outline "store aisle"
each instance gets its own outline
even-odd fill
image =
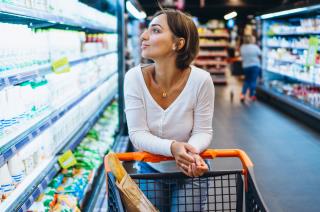
[[[271,212],[277,212],[288,211],[293,212],[310,211],[319,211],[320,205],[320,134],[310,129],[304,125],[264,103],[258,101],[253,103],[241,104],[238,97],[241,86],[235,78],[230,78],[228,82],[228,86],[216,86],[216,95],[214,125],[214,134],[212,148],[240,148],[247,152],[255,165],[255,172],[257,183],[265,201]],[[233,159],[217,159],[213,163],[216,169],[232,169],[240,167],[241,163]],[[230,92],[232,89],[235,93],[234,100],[230,101]]]

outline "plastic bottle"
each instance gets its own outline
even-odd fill
[[[8,167],[11,175],[13,179],[15,185],[19,184],[24,178],[25,176],[25,172],[24,165],[19,155],[17,154],[15,154],[8,162]]]
[[[13,179],[12,178],[9,172],[7,164],[4,164],[0,169],[0,185],[2,192],[2,200],[6,199],[14,189]]]

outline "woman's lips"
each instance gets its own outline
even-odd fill
[[[150,45],[142,44],[141,47],[141,49],[144,49],[148,47]]]

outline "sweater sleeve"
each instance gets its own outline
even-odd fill
[[[171,150],[171,146],[172,140],[163,139],[152,134],[148,128],[146,114],[146,110],[143,98],[143,92],[141,88],[141,84],[138,78],[139,70],[132,69],[125,74],[124,87],[125,110],[128,127],[130,139],[135,147],[141,151],[146,151],[154,154],[158,154],[166,156],[172,156]]]
[[[194,124],[191,136],[188,143],[195,147],[198,153],[200,153],[208,148],[211,143],[213,131],[212,126],[213,122],[214,102],[214,98],[215,94],[214,87],[212,80],[209,75],[202,85],[199,92],[197,102],[194,111]]]

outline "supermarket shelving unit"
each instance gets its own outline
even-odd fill
[[[34,170],[19,186],[9,197],[6,201],[0,204],[0,211],[27,211],[34,201],[44,190],[55,176],[61,169],[58,163],[58,156],[68,150],[74,150],[104,111],[107,106],[116,98],[118,98],[119,106],[119,119],[118,137],[121,136],[121,132],[123,127],[123,105],[122,86],[124,74],[123,49],[123,32],[123,14],[124,6],[122,1],[117,1],[117,19],[110,15],[102,13],[96,10],[91,12],[98,16],[103,16],[107,17],[103,23],[95,22],[81,17],[78,19],[55,14],[51,14],[47,11],[35,10],[7,3],[0,3],[0,18],[1,22],[15,24],[23,24],[36,29],[51,28],[69,30],[76,30],[91,33],[110,33],[118,35],[118,42],[117,49],[108,51],[100,52],[94,55],[83,55],[78,58],[69,58],[69,63],[70,67],[107,55],[116,54],[118,58],[117,70],[109,70],[110,75],[89,88],[57,110],[43,117],[36,122],[6,140],[6,142],[0,144],[0,166],[2,166],[19,151],[29,143],[32,143],[35,138],[44,132],[68,113],[71,109],[75,107],[92,94],[98,92],[100,88],[106,85],[111,78],[118,77],[118,85],[107,92],[101,100],[99,107],[89,117],[86,121],[80,122],[76,129],[69,133],[67,137],[54,151],[54,155]],[[49,64],[30,69],[23,69],[13,72],[0,72],[0,92],[8,86],[14,85],[40,77],[52,74],[52,66]],[[102,171],[98,171],[91,185],[92,189],[88,188],[88,190],[94,190],[94,186],[101,186],[101,181],[96,182],[100,176]],[[90,197],[85,198],[88,202],[93,201],[98,197],[91,193]]]
[[[198,28],[200,40],[200,51],[197,58],[194,62],[195,65],[202,68],[206,70],[212,74],[213,82],[216,84],[227,84],[226,75],[226,71],[228,64],[228,50],[227,52],[229,35],[227,29],[215,29],[208,27],[200,27]],[[210,42],[204,42],[208,40]]]
[[[284,11],[277,11],[260,16],[262,36],[262,48],[263,52],[262,61],[263,76],[265,80],[264,84],[258,86],[258,96],[267,101],[277,106],[284,111],[291,114],[304,122],[314,128],[320,130],[320,84],[319,37],[320,31],[319,24],[320,20],[318,16],[320,5],[312,5],[302,8],[290,8]]]

